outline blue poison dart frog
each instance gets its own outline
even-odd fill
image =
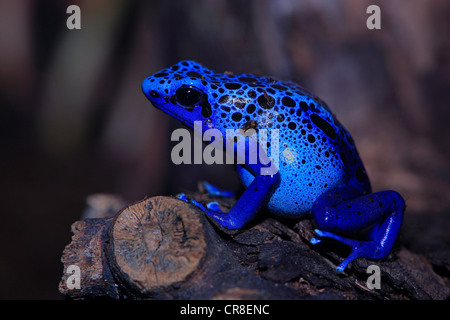
[[[178,197],[194,204],[224,227],[231,229],[240,229],[253,218],[264,205],[274,215],[297,218],[311,216],[317,228],[315,232],[318,237],[311,240],[312,245],[319,243],[323,237],[333,238],[351,247],[351,253],[336,269],[341,273],[350,262],[359,257],[378,260],[384,258],[390,253],[401,227],[405,206],[403,198],[396,191],[383,191],[372,193],[369,179],[351,136],[323,101],[297,84],[251,74],[216,73],[193,61],[182,61],[147,78],[142,83],[143,92],[153,105],[191,127],[195,121],[201,121],[203,127],[217,129],[226,137],[226,129],[253,129],[258,132],[265,128],[268,133],[276,129],[279,136],[278,151],[272,151],[278,158],[278,167],[271,175],[263,172],[272,165],[271,161],[250,161],[246,158],[245,163],[235,165],[245,190],[231,209],[227,212],[222,212],[217,203],[213,202],[204,205],[183,195]],[[211,184],[206,184],[207,190],[216,195],[227,195]],[[270,141],[267,137],[266,146],[257,146],[269,151]],[[244,152],[250,152],[247,145]],[[359,237],[364,231],[364,238]]]

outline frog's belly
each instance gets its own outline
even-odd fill
[[[285,217],[297,218],[309,214],[314,202],[320,195],[329,190],[345,183],[344,172],[341,168],[333,168],[330,170],[319,169],[314,166],[310,167],[305,170],[300,170],[292,165],[282,165],[280,172],[281,180],[280,184],[273,194],[267,206],[272,213]],[[247,188],[255,177],[245,169],[241,168],[238,172],[243,185]]]

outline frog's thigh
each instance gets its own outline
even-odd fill
[[[396,191],[382,191],[366,195],[361,195],[357,190],[344,187],[331,190],[318,198],[313,205],[312,212],[315,221],[318,228],[326,231],[338,233],[355,233],[363,230],[368,227],[379,224],[392,213],[404,210],[405,204],[403,199]]]
[[[395,242],[402,223],[405,206],[403,198],[397,193],[393,191],[383,191],[346,200],[344,199],[354,196],[353,190],[344,190],[335,190],[320,197],[313,206],[313,215],[317,224],[322,230],[318,229],[314,231],[321,237],[326,237],[333,238],[352,247],[352,252],[337,268],[337,272],[342,272],[352,260],[362,257],[372,259],[380,259],[386,257],[391,250]],[[338,235],[340,233],[355,233],[372,225],[368,241],[360,241]],[[311,243],[316,244],[320,242],[320,239],[312,238]]]

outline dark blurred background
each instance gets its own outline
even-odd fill
[[[197,180],[206,179],[225,188],[238,187],[238,179],[227,166],[173,165],[170,160],[170,133],[180,124],[152,107],[141,92],[140,83],[145,77],[182,59],[193,59],[214,70],[265,74],[300,83],[326,101],[354,138],[375,190],[394,189],[404,195],[408,206],[401,240],[409,249],[429,256],[436,252],[449,259],[450,203],[450,2],[446,0],[339,0],[171,1],[88,0],[84,1],[40,0],[1,0],[0,5],[0,91],[1,148],[0,299],[60,299],[58,283],[63,271],[60,255],[71,238],[70,225],[80,217],[86,205],[86,196],[97,193],[121,194],[127,201],[135,201],[147,196],[172,194],[197,188]],[[67,8],[72,3],[81,7],[81,30],[66,29]],[[381,9],[381,30],[367,30],[367,6],[377,4]]]

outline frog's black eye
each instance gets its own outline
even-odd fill
[[[177,103],[182,106],[185,107],[192,107],[200,102],[201,99],[203,95],[203,92],[196,88],[192,86],[188,86],[184,85],[185,86],[182,86],[178,89],[177,90],[175,94]]]

